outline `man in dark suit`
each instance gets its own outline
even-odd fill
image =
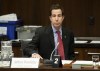
[[[53,4],[51,7],[50,12],[50,16],[49,16],[51,23],[52,24],[46,27],[42,27],[37,29],[35,33],[35,35],[32,39],[32,40],[26,47],[23,51],[24,51],[24,55],[29,56],[27,57],[40,58],[49,59],[53,50],[55,49],[55,53],[54,51],[53,56],[54,54],[58,54],[58,47],[57,48],[56,50],[56,46],[57,46],[59,46],[57,45],[61,43],[58,43],[58,36],[56,32],[56,31],[60,31],[60,35],[63,43],[62,47],[63,45],[63,52],[60,53],[64,53],[63,57],[65,57],[62,59],[74,59],[74,46],[73,48],[74,42],[74,38],[73,33],[66,29],[62,26],[62,23],[64,19],[64,11],[62,7],[58,4]]]

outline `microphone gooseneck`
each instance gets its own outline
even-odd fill
[[[58,48],[59,42],[58,42],[51,54],[50,56],[50,60],[52,60],[52,56],[55,50]]]

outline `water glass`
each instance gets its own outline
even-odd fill
[[[1,41],[1,53],[8,53],[10,55],[12,52],[12,42],[10,41]]]
[[[1,57],[0,55],[1,59],[2,66],[9,66],[11,61],[12,55],[12,42],[10,41],[1,41]]]

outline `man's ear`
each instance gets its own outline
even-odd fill
[[[64,20],[65,16],[62,16],[62,20]]]

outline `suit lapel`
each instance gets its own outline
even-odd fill
[[[65,33],[67,32],[63,29],[62,30],[62,37],[63,45],[64,47],[65,58],[68,56],[66,54],[68,53],[66,52],[65,51],[68,51],[67,47],[68,49],[67,43],[68,45],[68,36],[67,38],[68,34],[69,33]]]
[[[48,30],[48,37],[51,44],[51,48],[54,49],[55,46],[54,41],[54,37],[52,27],[49,27]]]
[[[66,37],[66,31],[65,33],[64,29],[62,29],[62,39],[64,47],[65,47],[65,43]]]

